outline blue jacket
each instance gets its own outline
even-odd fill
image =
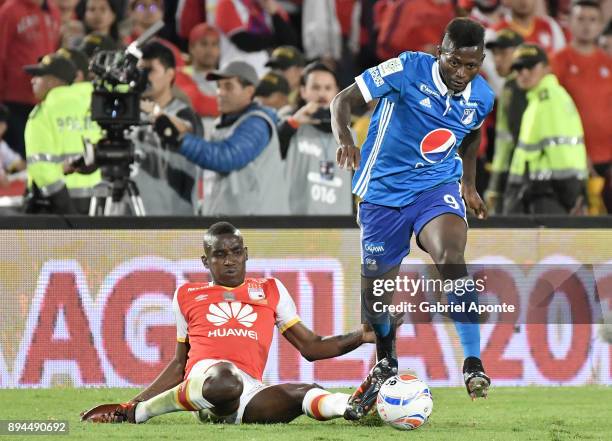
[[[183,139],[179,151],[183,155],[188,159],[203,168],[221,173],[229,173],[244,167],[260,155],[271,139],[273,129],[264,118],[254,115],[243,120],[228,138],[218,141],[208,141],[189,133]],[[230,115],[222,115],[219,127],[226,127],[231,125],[246,113],[256,110],[264,111],[276,123],[278,118],[272,109],[253,103],[239,113]]]

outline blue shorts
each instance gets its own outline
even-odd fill
[[[443,214],[452,213],[466,220],[466,208],[460,193],[460,184],[455,182],[442,185],[422,193],[412,204],[402,207],[387,207],[363,201],[359,206],[358,215],[358,222],[361,228],[361,252],[362,274],[367,277],[375,277],[385,273],[395,266],[399,265],[405,256],[409,254],[411,237],[414,231],[418,244],[418,236],[425,225],[433,219]]]

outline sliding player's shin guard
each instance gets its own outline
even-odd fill
[[[138,403],[135,413],[136,421],[138,423],[144,422],[153,417],[172,412],[181,411],[195,411],[204,409],[208,409],[214,407],[203,396],[203,386],[205,381],[208,376],[203,375],[191,377],[175,387],[160,394],[148,400]]]

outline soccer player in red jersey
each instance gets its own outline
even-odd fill
[[[343,416],[350,395],[329,392],[314,384],[284,384],[267,386],[262,383],[262,375],[266,364],[275,326],[290,343],[309,361],[339,356],[355,349],[366,342],[374,343],[374,334],[363,329],[343,335],[324,337],[318,336],[304,325],[297,314],[294,302],[281,281],[273,278],[245,278],[248,254],[240,231],[227,222],[219,222],[210,227],[204,238],[203,264],[211,273],[212,283],[186,283],[176,290],[173,303],[177,321],[177,343],[175,357],[150,386],[127,403],[100,405],[81,415],[83,421],[142,423],[153,417],[175,411],[191,411],[202,421],[210,419],[233,423],[273,423],[288,422],[303,414],[320,421]]]

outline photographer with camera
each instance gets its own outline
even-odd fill
[[[218,104],[221,115],[208,141],[197,135],[187,134],[183,125],[174,118],[163,115],[157,118],[155,125],[159,133],[173,132],[167,137],[174,143],[177,152],[204,169],[215,172],[204,176],[204,198],[200,214],[205,216],[272,215],[288,214],[287,190],[284,181],[276,127],[277,119],[273,111],[254,102],[253,99],[258,80],[256,71],[249,63],[234,60],[222,69],[208,73],[207,79],[217,81]]]
[[[302,106],[293,115],[279,125],[279,136],[282,155],[286,163],[286,178],[289,188],[290,214],[295,215],[352,215],[351,174],[350,170],[342,170],[335,167],[336,144],[331,129],[331,118],[329,108],[331,101],[338,92],[338,82],[335,72],[323,63],[314,62],[305,67],[301,78],[300,95]]]
[[[168,147],[150,124],[133,129],[131,136],[137,151],[144,155],[138,166],[134,181],[140,189],[140,194],[147,215],[194,215],[192,202],[196,170],[196,166]],[[142,95],[141,109],[144,113],[141,119],[149,119],[152,123],[161,113],[178,118],[189,132],[198,137],[204,136],[200,119],[187,103],[174,96],[172,87],[175,79],[176,67],[174,55],[170,49],[158,41],[153,41],[143,46],[141,59],[138,66],[148,72],[149,85]]]
[[[64,160],[80,156],[83,151],[83,137],[95,141],[101,138],[100,128],[90,118],[90,100],[83,99],[83,93],[70,86],[76,78],[77,70],[72,61],[59,54],[45,55],[39,64],[24,67],[25,71],[33,76],[32,82],[33,92],[39,103],[30,114],[25,131],[26,154],[29,192],[25,208],[26,213],[73,214],[87,214],[94,186],[100,181],[100,172],[88,174],[75,173],[64,177]]]

